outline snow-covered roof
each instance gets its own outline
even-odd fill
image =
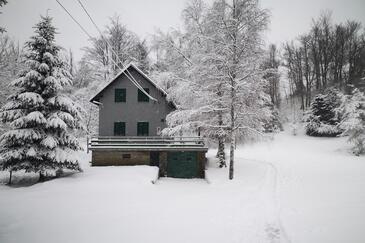
[[[92,102],[96,100],[99,95],[100,94],[108,87],[121,75],[129,68],[132,67],[140,74],[144,77],[155,87],[166,96],[167,94],[165,90],[164,90],[160,87],[149,77],[133,63],[131,62],[123,69],[112,79],[99,91],[90,99],[90,102]],[[138,88],[137,85],[136,87]],[[132,75],[131,73],[130,75]]]

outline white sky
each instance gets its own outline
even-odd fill
[[[333,13],[333,18],[335,22],[342,22],[348,19],[360,21],[365,25],[365,0],[261,0],[261,6],[271,11],[271,20],[270,29],[267,33],[267,41],[273,43],[280,44],[283,42],[294,38],[298,35],[305,32],[309,29],[312,19],[318,16],[322,10],[331,10]],[[118,14],[127,28],[136,33],[142,38],[147,38],[154,33],[155,29],[159,28],[165,31],[171,27],[178,28],[181,24],[181,12],[185,5],[186,0],[82,0],[88,10],[100,27],[104,27],[109,21],[109,17]],[[57,37],[57,42],[65,48],[70,48],[74,51],[76,59],[80,59],[82,52],[81,48],[88,45],[88,38],[61,8],[55,0],[8,0],[8,4],[3,7],[0,16],[0,25],[6,28],[9,35],[22,44],[34,33],[32,28],[39,20],[39,15],[46,15],[48,9],[49,15],[54,18],[54,23],[60,33]],[[59,0],[82,24],[94,37],[98,34],[78,4],[76,0]]]

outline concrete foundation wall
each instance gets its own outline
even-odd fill
[[[150,163],[150,151],[134,152],[110,151],[93,151],[92,154],[92,165],[95,166],[121,165],[149,165]]]
[[[130,152],[122,151],[103,151],[97,150],[99,151],[92,151],[92,166],[116,166],[120,165],[121,166],[126,165],[124,166],[137,165],[150,165],[151,161],[150,156],[150,151],[134,151]],[[159,151],[159,177],[167,177],[167,166],[168,160],[167,162],[168,152],[166,151]],[[206,155],[205,157],[206,152],[202,151],[197,151],[198,175],[199,178],[205,178]]]

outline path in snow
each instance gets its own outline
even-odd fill
[[[256,144],[239,148],[237,153],[244,158],[270,162],[278,169],[278,197],[280,217],[286,232],[292,242],[301,243],[313,242],[330,243],[340,243],[344,242],[359,243],[365,242],[365,233],[363,229],[365,225],[365,157],[356,157],[348,152],[349,146],[346,142],[346,138],[314,138],[303,135],[293,136],[285,132],[277,135],[274,141]]]
[[[246,219],[242,222],[237,222],[237,226],[241,228],[236,230],[243,236],[237,242],[252,242],[289,243],[290,241],[281,222],[280,215],[280,209],[277,194],[277,171],[275,166],[269,162],[252,159],[244,159],[241,154],[236,154],[236,160],[235,177],[233,181],[227,181],[233,184],[237,183],[243,186],[248,183],[243,180],[248,177],[251,171],[241,171],[243,170],[247,170],[248,165],[258,168],[263,168],[264,172],[259,183],[254,193],[251,194],[251,198],[252,202],[251,209],[245,209],[248,204],[247,202],[241,203],[241,206],[237,206],[234,210],[239,209],[236,213],[232,212],[232,214],[236,214]],[[207,172],[209,178],[219,178],[218,183],[223,183],[227,179],[228,171],[222,174],[220,169],[209,168]],[[215,162],[214,155],[217,151],[213,150],[209,152],[209,159],[211,164]],[[253,214],[247,214],[247,211],[254,212]],[[218,175],[214,173],[218,170]],[[251,219],[248,215],[252,215]]]

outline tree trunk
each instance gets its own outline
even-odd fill
[[[225,167],[227,167],[226,163],[225,152],[225,146],[223,137],[219,136],[218,139],[218,149],[216,157],[219,159],[219,166],[220,168]]]
[[[236,88],[234,77],[235,79],[235,75],[232,75],[231,88],[231,98],[230,117],[231,121],[230,128],[230,154],[229,173],[229,179],[232,180],[234,176],[234,159],[235,141],[235,131],[234,133],[235,125],[235,108],[234,103],[236,95],[235,92],[235,86]]]
[[[8,185],[11,185],[12,183],[12,172],[10,169],[9,174],[9,178]]]
[[[216,156],[219,160],[219,166],[220,168],[228,166],[226,165],[225,154],[225,150],[224,152],[225,146],[224,141],[224,137],[220,135],[218,135],[218,147],[217,156]],[[218,113],[218,125],[221,127],[223,125],[223,120],[222,113],[220,110]],[[218,92],[218,95],[221,95],[221,92]],[[219,128],[221,129],[223,128]]]
[[[40,170],[39,174],[39,178],[38,182],[42,182],[46,181],[46,177]]]
[[[233,38],[233,68],[231,76],[231,92],[230,117],[231,121],[230,128],[230,154],[229,175],[229,179],[232,180],[234,176],[234,161],[235,139],[235,111],[236,89],[236,80],[235,80],[237,72],[237,65],[239,61],[238,62],[237,53],[237,34],[238,30],[236,25],[235,27],[236,27],[232,34]],[[234,0],[233,3],[233,19],[237,20],[237,4],[236,0]]]
[[[229,178],[231,181],[234,177],[234,158],[235,142],[235,136],[233,132],[231,133],[230,144],[230,156],[229,173]]]

